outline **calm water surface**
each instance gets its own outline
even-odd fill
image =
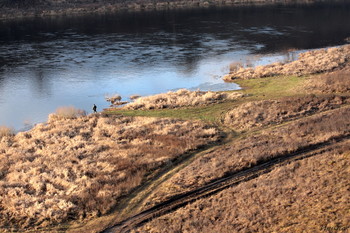
[[[94,103],[98,106],[98,110],[109,106],[104,97],[118,92],[126,101],[131,94],[148,95],[181,88],[208,90],[227,90],[240,88],[234,84],[225,84],[221,79],[222,75],[226,74],[230,63],[239,61],[255,65],[277,60],[287,60],[295,54],[287,51],[296,51],[343,44],[345,38],[350,36],[350,4],[331,5],[324,4],[308,6],[298,6],[218,8],[131,13],[62,18],[51,18],[0,22],[0,125],[12,126],[17,129],[46,120],[49,113],[54,112],[57,107],[72,105],[90,112]]]

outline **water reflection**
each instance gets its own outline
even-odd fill
[[[64,18],[62,17],[4,22],[0,22],[0,106],[1,112],[0,123],[20,127],[25,119],[30,118],[33,123],[45,120],[48,113],[63,105],[72,105],[89,111],[92,103],[96,103],[100,109],[109,105],[103,100],[105,95],[119,93],[126,99],[132,94],[148,95],[171,90],[175,88],[210,89],[217,90],[238,88],[235,84],[224,84],[220,77],[227,72],[230,63],[236,61],[250,65],[263,64],[277,60],[293,60],[299,50],[342,44],[344,39],[350,36],[350,4],[345,4],[328,4],[267,7],[213,8],[203,9],[129,13]]]
[[[31,78],[33,81],[31,87],[31,92],[38,98],[48,98],[51,94],[51,84],[49,83],[48,76],[45,71],[44,69],[39,68],[33,71],[33,78]]]

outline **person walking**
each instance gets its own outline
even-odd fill
[[[97,113],[97,107],[94,103],[92,110],[93,108],[94,113]]]

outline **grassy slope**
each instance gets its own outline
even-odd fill
[[[192,232],[234,232],[238,229],[243,232],[248,229],[255,230],[261,230],[259,224],[267,220],[276,221],[265,225],[265,231],[273,230],[277,232],[303,231],[312,229],[316,232],[324,230],[348,229],[349,218],[347,218],[349,203],[345,197],[349,191],[346,190],[348,169],[349,148],[346,142],[340,151],[336,151],[304,161],[296,165],[301,168],[297,171],[286,169],[282,177],[274,177],[275,171],[267,176],[274,179],[273,183],[264,176],[245,185],[250,187],[250,183],[256,183],[252,190],[239,187],[225,191],[213,197],[201,200],[165,216],[153,220],[134,232],[141,232],[148,231],[157,232],[161,229],[169,229],[165,232],[187,231]],[[251,95],[238,103],[260,100],[278,99],[287,96],[298,96],[302,97],[308,94],[320,94],[319,90],[315,89],[307,92],[303,91],[305,82],[316,77],[299,78],[293,77],[268,78],[239,81],[238,83],[245,88],[244,92]],[[280,125],[252,130],[242,134],[236,133],[237,137],[232,139],[231,144],[243,137],[247,138],[258,135],[263,131],[269,128],[279,128],[285,125],[293,125],[294,121],[299,122],[313,117],[307,116]],[[291,195],[296,196],[300,194],[314,192],[318,194],[301,198],[292,205],[288,204],[287,209],[280,209],[278,202],[276,206],[273,197],[278,193],[280,199],[288,199]],[[150,197],[144,204],[157,198],[158,192],[172,192],[176,183],[181,182],[175,178],[175,184],[165,181],[163,185],[153,192],[155,195]],[[266,212],[255,205],[255,200],[250,198],[255,191],[259,197],[265,198]],[[293,188],[290,184],[296,178],[302,184],[308,182],[292,194],[288,189]],[[332,166],[328,167],[324,166],[328,160],[338,160],[337,153],[340,153],[341,167],[334,169],[333,164],[338,162],[331,162]],[[336,195],[342,197],[342,202],[332,203],[329,198],[333,199]],[[236,194],[238,201],[233,203],[231,191],[237,189]],[[260,182],[266,183],[265,190],[255,188]],[[324,187],[315,191],[309,186],[311,179],[314,187]],[[334,185],[333,179],[339,179],[338,185]],[[321,174],[327,174],[328,177],[322,176],[322,180],[318,180]],[[254,211],[247,213],[247,209],[254,207]],[[303,173],[300,177],[295,178],[299,171]],[[185,173],[188,178],[195,177],[190,174]],[[292,216],[300,215],[301,210],[304,214],[296,218]],[[282,216],[271,214],[283,212]],[[345,96],[350,93],[336,93]],[[284,188],[280,188],[281,184],[286,184]],[[224,217],[220,217],[221,213],[226,213]],[[289,207],[294,212],[290,215]],[[304,206],[303,202],[312,204]],[[219,217],[212,221],[214,215]],[[202,165],[194,164],[195,168]],[[343,188],[339,191],[340,183]],[[231,204],[222,204],[226,201]],[[232,218],[232,214],[238,217]],[[318,115],[328,114],[325,112]],[[316,168],[319,174],[315,173]],[[243,213],[240,217],[238,213]],[[314,210],[318,213],[313,214]]]
[[[148,223],[132,232],[262,232],[348,232],[350,223],[349,210],[349,178],[350,170],[349,155],[332,151],[276,168],[272,171],[257,178],[222,191],[210,197],[198,200],[173,212],[154,219]]]
[[[167,109],[159,110],[137,111],[111,110],[105,113],[115,115],[116,114],[132,116],[170,117],[184,119],[198,119],[206,121],[207,123],[219,125],[228,132],[231,137],[226,141],[229,143],[234,141],[238,138],[245,137],[257,133],[259,129],[252,132],[247,132],[243,134],[235,132],[223,125],[221,123],[223,115],[229,110],[245,102],[249,102],[257,100],[276,99],[288,96],[302,96],[308,93],[300,91],[307,78],[303,77],[287,76],[282,77],[276,77],[260,79],[244,80],[237,80],[237,83],[244,89],[242,90],[247,96],[247,97],[234,101],[229,101],[224,103],[211,105],[203,107],[194,107],[182,109]],[[129,201],[132,203],[140,203],[140,200],[143,200],[150,196],[152,191],[166,181],[175,174],[201,155],[197,155],[185,164],[181,164],[181,167],[175,168],[164,174],[154,183],[157,185],[150,186],[149,190],[145,190],[135,195],[134,199]],[[124,209],[124,216],[135,214],[141,208],[135,204]]]
[[[301,94],[294,91],[295,87],[302,84],[303,79],[294,77],[284,77],[276,78],[271,78],[252,80],[242,80],[238,82],[244,89],[242,91],[249,96],[235,101],[228,101],[223,103],[206,106],[185,108],[181,109],[145,110],[109,110],[104,112],[108,115],[140,116],[157,117],[167,117],[181,119],[198,119],[211,124],[217,125],[227,133],[226,140],[221,144],[223,145],[230,142],[234,138],[243,136],[222,125],[221,121],[224,114],[233,107],[245,102],[262,99],[275,98],[279,96],[292,96]],[[136,213],[139,209],[140,205],[145,199],[151,195],[154,190],[193,161],[209,151],[214,150],[221,145],[217,146],[199,153],[194,153],[179,164],[174,164],[149,182],[135,190],[132,194],[127,197],[116,207],[112,213],[86,222],[71,222],[66,224],[62,224],[56,227],[50,227],[46,229],[52,232],[60,232],[64,231],[73,232],[97,232],[103,229],[105,225]]]
[[[225,128],[227,126],[221,125],[223,114],[225,113],[230,109],[243,103],[259,100],[264,100],[279,99],[285,97],[302,97],[311,93],[310,90],[304,91],[303,86],[311,77],[282,76],[284,77],[276,77],[259,79],[243,80],[237,80],[237,83],[243,88],[243,92],[248,96],[244,98],[236,101],[233,101],[204,107],[199,107],[177,110],[136,111],[113,111],[113,114],[129,114],[133,115],[144,114],[152,116],[163,117],[163,116],[190,119],[198,119],[205,120],[209,123],[214,123],[220,125]],[[172,171],[165,175],[157,181],[157,185],[151,188],[159,188],[154,190],[142,193],[134,199],[146,199],[142,204],[153,198],[151,192],[155,193],[161,190],[165,187],[167,182],[178,170],[176,168],[176,172]],[[243,133],[233,132],[235,133],[230,135],[233,136],[228,140],[228,144],[233,143],[240,138],[246,138],[252,135],[259,134],[263,129],[259,128]],[[136,208],[129,206],[124,213],[131,215],[136,213],[141,210],[142,206],[141,205]],[[203,155],[199,155],[190,160],[193,161]],[[185,168],[190,163],[182,165],[181,169]],[[273,128],[277,126],[269,126],[264,128]],[[315,92],[316,95],[320,96],[322,94]],[[294,120],[301,120],[299,118]],[[148,195],[146,197],[142,195]],[[308,118],[309,116],[303,117]],[[285,125],[286,123],[281,124]]]
[[[241,99],[207,106],[195,107],[191,107],[180,109],[146,110],[138,110],[134,111],[128,110],[107,110],[104,114],[111,115],[138,116],[161,117],[159,118],[167,117],[181,119],[198,119],[208,123],[216,125],[227,132],[227,137],[223,144],[234,142],[238,138],[246,137],[258,133],[261,129],[254,130],[250,132],[242,133],[236,132],[222,124],[223,115],[230,109],[243,103],[258,100],[276,99],[288,96],[302,96],[307,94],[302,88],[307,78],[303,77],[285,76],[287,77],[277,77],[260,79],[244,80],[237,80],[237,83],[244,89],[242,90],[247,96]],[[120,219],[137,213],[142,203],[165,182],[193,161],[209,151],[215,150],[217,146],[201,153],[193,154],[186,160],[182,163],[170,165],[166,171],[159,175],[153,180],[145,185],[137,189],[118,206],[115,209],[111,214],[97,218],[88,222],[71,223],[66,225],[61,225],[55,228],[47,229],[52,232],[59,232],[63,231],[72,232],[96,232],[100,230],[105,226]]]

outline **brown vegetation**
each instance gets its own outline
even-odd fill
[[[5,126],[0,126],[0,140],[2,137],[9,136],[13,136],[14,134],[14,130],[12,128]]]
[[[328,72],[343,68],[346,66],[349,66],[350,60],[350,45],[345,45],[343,46],[330,48],[326,49],[322,49],[310,51],[300,54],[298,60],[292,62],[284,63],[275,63],[264,66],[258,66],[254,68],[241,68],[225,76],[224,79],[226,81],[231,81],[235,79],[244,79],[259,78],[276,76],[283,75],[293,75],[300,76]]]
[[[156,218],[140,228],[133,230],[132,232],[217,232],[225,233],[232,232],[347,232],[350,228],[350,197],[349,193],[350,181],[350,167],[349,152],[345,153],[342,151],[350,151],[349,141],[346,142],[341,150],[329,152],[310,158],[294,162],[288,165],[276,168],[271,172],[260,177],[225,190],[213,196],[199,200],[172,213]]]
[[[290,153],[328,141],[338,137],[350,134],[350,107],[333,110],[326,113],[322,113],[279,127],[265,130],[258,134],[235,141],[229,145],[223,146],[194,160],[191,164],[184,168],[165,183],[149,199],[145,206],[151,206],[164,200],[171,196],[196,188],[211,181],[254,165],[264,161]]]
[[[334,72],[315,76],[310,77],[310,79],[306,81],[304,86],[302,87],[303,89],[311,92],[320,93],[345,93],[350,91],[350,69],[345,69],[343,70]]]
[[[58,119],[74,119],[79,117],[86,116],[86,112],[84,110],[78,109],[73,106],[64,106],[56,109],[55,114],[50,114],[49,117],[51,120]]]
[[[127,194],[134,188],[142,183],[146,178],[155,174],[163,166],[189,151],[219,139],[218,131],[199,122],[193,122],[167,119],[119,117],[104,117],[97,115],[91,115],[74,119],[50,117],[48,124],[39,124],[29,131],[19,133],[12,137],[3,137],[0,141],[0,223],[1,229],[16,228],[23,228],[60,223],[72,219],[85,219],[105,214],[118,202],[120,197]]]
[[[272,172],[233,188],[228,189],[214,196],[197,201],[172,213],[155,219],[133,232],[300,232],[308,231],[319,232],[340,229],[346,231],[350,229],[350,220],[348,213],[350,207],[349,188],[350,164],[349,160],[350,152],[349,140],[350,132],[350,107],[344,105],[349,104],[349,71],[350,45],[341,47],[303,53],[298,61],[286,64],[268,66],[257,70],[245,69],[244,78],[254,78],[287,74],[300,75],[326,72],[336,70],[335,72],[311,76],[303,87],[310,93],[333,93],[329,95],[316,96],[315,94],[299,97],[286,97],[275,100],[263,100],[244,103],[226,113],[223,123],[241,131],[249,132],[244,136],[195,158],[191,163],[160,185],[143,203],[143,209],[148,208],[179,194],[195,189],[218,179],[272,159],[299,153],[304,150],[314,149],[323,144],[331,144],[340,137],[344,139],[340,147],[328,152],[275,169]],[[263,127],[274,123],[275,127],[262,128],[252,134],[249,130],[255,127]],[[342,96],[332,94],[342,92]]]
[[[318,97],[314,95],[307,95],[309,96],[297,97],[287,97],[276,100],[266,100],[247,102],[237,107],[226,113],[224,123],[231,126],[236,130],[248,130],[254,127],[259,127],[271,124],[277,124],[297,118],[340,107],[341,105],[350,103],[350,98],[346,96],[326,96]]]
[[[210,91],[206,92],[202,91],[190,91],[185,89],[181,89],[174,92],[170,91],[168,93],[164,93],[146,97],[141,97],[136,99],[135,101],[124,106],[122,109],[130,109],[134,110],[139,109],[155,109],[174,108],[192,106],[205,105],[214,103],[218,103],[222,102],[226,100],[232,100],[237,99],[243,96],[243,94],[235,92],[228,93],[226,92],[214,92]]]
[[[310,77],[305,86],[307,91],[326,93],[342,92],[342,96],[331,95],[294,97],[286,97],[276,100],[266,100],[243,103],[226,113],[222,123],[241,131],[273,124],[286,123],[268,128],[261,128],[257,131],[240,134],[231,142],[193,157],[190,164],[180,164],[181,170],[171,177],[169,172],[165,174],[166,178],[157,183],[156,190],[138,200],[143,201],[143,208],[152,206],[174,195],[186,192],[218,179],[272,159],[290,155],[306,149],[315,149],[321,144],[331,143],[340,138],[346,141],[335,151],[297,162],[274,170],[270,173],[205,199],[197,201],[168,215],[153,220],[134,232],[248,232],[255,231],[278,232],[319,231],[322,227],[328,229],[349,227],[350,221],[348,217],[349,203],[349,166],[350,106],[348,71],[348,67],[334,73]],[[122,199],[146,181],[159,174],[164,166],[171,167],[172,162],[180,160],[187,153],[220,139],[218,130],[200,122],[169,119],[94,115],[84,116],[86,112],[70,107],[62,107],[50,116],[48,123],[36,125],[32,130],[14,135],[8,128],[0,127],[0,231],[29,228],[38,228],[74,220],[90,219],[109,213]],[[204,105],[242,98],[243,93],[189,91],[183,90],[147,97],[136,98],[134,102],[126,105],[121,109],[160,109]],[[297,72],[322,72],[328,69],[339,69],[347,66],[348,58],[341,55],[341,51],[350,50],[350,46],[311,52],[315,57],[326,54],[326,60],[309,67],[309,54],[301,56],[302,69]],[[328,64],[329,59],[338,65]],[[292,67],[280,69],[287,72]],[[232,107],[229,101],[226,106]],[[220,107],[220,113],[225,110]]]
[[[112,96],[106,96],[105,99],[113,105],[120,105],[120,104],[122,97],[118,94],[116,94]]]

